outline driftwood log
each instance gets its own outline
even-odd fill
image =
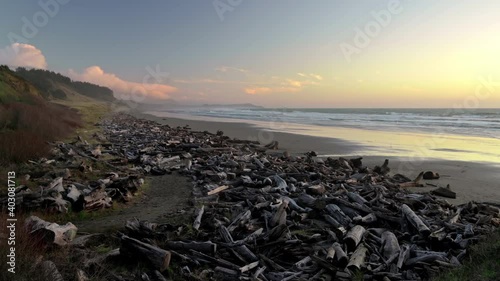
[[[77,231],[77,227],[70,222],[62,226],[58,224],[45,221],[35,216],[31,216],[25,220],[25,226],[31,236],[38,241],[43,242],[49,244],[55,244],[61,246],[66,246],[69,242],[75,238]]]
[[[129,237],[125,235],[122,235],[121,240],[120,254],[137,260],[144,261],[148,261],[153,267],[161,272],[167,269],[170,263],[171,257],[171,253],[156,246],[146,243],[140,241],[136,239]]]

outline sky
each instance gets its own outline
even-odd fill
[[[74,78],[110,87],[119,99],[134,99],[141,102],[163,103],[171,99],[186,104],[225,103],[250,103],[271,107],[439,107],[443,108],[466,107],[500,107],[500,1],[365,0],[342,1],[326,0],[236,0],[148,1],[50,0],[28,1],[0,0],[0,64],[48,69]]]

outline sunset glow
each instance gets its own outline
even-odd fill
[[[93,1],[60,7],[67,10],[39,32],[49,32],[68,38],[64,44],[41,35],[31,39],[23,36],[23,28],[29,31],[18,18],[30,13],[30,7],[11,9],[12,13],[0,19],[0,23],[17,23],[18,27],[0,38],[0,63],[23,65],[25,58],[40,62],[43,69],[47,66],[75,78],[108,86],[126,98],[133,89],[145,94],[149,101],[171,99],[190,104],[245,102],[268,106],[303,107],[449,107],[472,103],[470,99],[483,81],[489,81],[488,96],[473,102],[476,107],[500,107],[500,76],[498,51],[500,47],[498,14],[500,10],[500,3],[493,1],[403,1],[391,0],[387,1],[361,1],[350,3],[332,1],[318,5],[310,5],[305,2],[289,3],[285,1],[262,2],[246,0],[232,10],[216,10],[209,2],[167,3],[131,7],[127,5],[117,6]],[[90,25],[82,24],[88,20],[78,14],[80,9],[93,8],[98,5],[100,11]],[[13,52],[12,38],[26,39],[22,54]],[[195,30],[187,26],[182,14],[197,14]],[[168,75],[157,81],[146,71],[157,67]],[[88,31],[101,24],[106,27],[102,34]],[[117,24],[103,24],[111,20]],[[69,17],[73,20],[59,23]]]

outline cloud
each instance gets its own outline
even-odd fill
[[[297,92],[301,90],[301,88],[293,87],[249,87],[244,89],[245,94],[254,95],[268,94],[275,93],[286,93]]]
[[[252,86],[244,88],[243,90],[246,94],[253,95],[265,94],[280,93],[288,93],[301,92],[304,86],[311,85],[316,85],[319,83],[316,81],[311,81],[310,79],[304,80],[300,80],[285,78],[281,78],[276,76],[272,76],[271,79],[273,81],[266,86],[255,86],[255,84]],[[308,75],[301,73],[296,74],[302,77],[308,77],[312,75]],[[318,80],[323,77],[319,76]]]
[[[240,81],[220,80],[208,78],[202,78],[200,79],[187,80],[185,79],[177,79],[172,81],[176,83],[187,84],[246,84],[249,82],[241,81]]]
[[[248,70],[241,68],[226,66],[221,66],[214,69],[217,71],[222,72],[226,72],[233,71],[245,73],[249,71]]]
[[[302,73],[300,72],[296,74],[302,77],[311,78],[313,78],[320,81],[323,80],[323,77],[320,75],[312,73],[308,74]]]
[[[0,64],[3,64],[15,67],[26,67],[33,68],[46,69],[47,65],[45,57],[39,49],[32,45],[19,43],[15,43],[0,50]]]
[[[177,91],[175,87],[163,84],[158,84],[140,83],[123,80],[114,74],[104,72],[102,68],[98,66],[92,66],[85,69],[82,73],[78,73],[71,69],[69,71],[69,75],[72,79],[97,84],[111,88],[115,93],[115,97],[126,100],[131,99],[137,99],[137,97],[144,97],[156,99],[166,99],[170,98],[170,94]]]
[[[302,82],[300,81],[289,79],[287,79],[287,83],[291,86],[294,87],[298,87],[298,88],[302,87]]]
[[[317,74],[311,73],[310,76],[320,81],[323,80],[323,77]]]

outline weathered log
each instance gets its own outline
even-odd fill
[[[156,246],[142,242],[136,239],[127,236],[123,234],[121,238],[121,243],[120,254],[127,256],[131,258],[148,261],[153,267],[161,272],[165,270],[169,267],[171,257],[171,253]]]
[[[220,186],[207,192],[207,196],[213,195],[225,190],[229,188],[229,186],[227,185],[223,185],[221,186]]]
[[[277,192],[276,191],[284,193],[288,193],[288,185],[285,180],[278,175],[275,175],[272,177],[276,183],[277,186],[272,189],[273,192]]]
[[[401,208],[402,211],[408,221],[417,229],[419,233],[425,236],[429,235],[431,231],[430,230],[420,217],[416,215],[412,209],[405,204],[403,204]]]
[[[45,197],[44,200],[44,205],[45,205],[50,209],[48,210],[53,210],[62,213],[67,213],[69,209],[70,203],[69,201],[64,200],[61,194],[61,193],[52,190],[49,197]]]
[[[277,225],[286,224],[287,213],[286,210],[288,203],[284,202],[282,202],[273,216],[270,222],[270,226],[273,227]]]
[[[236,256],[240,256],[244,262],[254,262],[258,260],[257,256],[250,250],[248,248],[246,245],[242,244],[231,248],[231,252],[232,250]],[[229,231],[225,226],[221,225],[219,229],[219,232],[222,238],[226,243],[235,244],[235,242],[232,237]]]
[[[382,166],[375,166],[373,170],[374,172],[379,174],[384,175],[390,172],[390,168],[388,167],[389,161],[390,160],[386,159],[385,160]]]
[[[358,245],[362,240],[365,233],[365,228],[359,225],[357,225],[350,229],[344,238],[344,242],[347,246],[348,251],[353,251]]]
[[[217,251],[217,244],[213,243],[209,241],[205,242],[199,242],[193,241],[189,242],[177,241],[166,241],[165,243],[165,247],[169,249],[176,250],[193,250],[214,255]]]
[[[279,146],[279,142],[274,140],[275,141],[273,141],[268,144],[263,147],[265,147],[269,149],[274,149],[272,150],[280,149],[278,148]]]
[[[228,230],[231,232],[235,230],[241,223],[246,221],[250,219],[251,217],[251,212],[250,210],[246,210],[246,211],[239,214],[231,223],[228,227]]]
[[[85,209],[90,211],[107,208],[110,208],[112,204],[112,200],[107,194],[104,189],[105,188],[98,188],[94,190],[91,193],[84,197],[85,205]]]
[[[360,244],[352,255],[347,266],[350,270],[356,270],[354,269],[360,270],[364,263],[368,249],[362,244]]]
[[[51,191],[53,190],[59,192],[64,192],[63,182],[63,178],[61,177],[57,177],[59,178],[54,179],[48,186],[46,191]]]
[[[446,261],[446,258],[442,256],[444,255],[438,254],[428,254],[430,255],[425,255],[419,256],[412,258],[408,259],[405,263],[405,265],[410,266],[411,266],[417,263],[424,262],[432,262],[437,260]]]
[[[317,268],[316,264],[312,262],[312,258],[309,256],[307,256],[302,259],[298,261],[294,264],[294,267],[301,271],[304,271],[309,272],[313,271]]]
[[[325,211],[336,220],[341,224],[345,226],[350,224],[351,222],[351,220],[337,205],[333,204],[329,204],[325,207]]]
[[[84,197],[82,193],[73,185],[71,185],[68,189],[68,193],[66,194],[66,198],[71,202],[73,211],[79,211],[83,210],[84,204]]]
[[[400,182],[399,187],[403,188],[416,187],[422,187],[425,185],[421,183],[420,182],[422,178],[424,173],[422,171],[414,180],[410,182],[401,183]]]
[[[197,230],[198,230],[201,224],[202,217],[204,213],[204,205],[202,205],[197,211],[196,217],[193,224],[193,228]]]
[[[431,195],[432,194],[444,197],[451,198],[455,199],[456,197],[456,193],[452,191],[448,188],[446,188],[440,187],[436,189],[431,191]]]
[[[465,225],[464,232],[464,237],[467,238],[474,236],[474,225],[469,223]]]
[[[339,266],[342,267],[342,268],[346,266],[348,262],[348,258],[347,255],[339,243],[335,242],[332,246],[335,251],[335,254],[336,260]]]
[[[382,241],[382,249],[381,251],[385,259],[388,259],[394,255],[399,253],[400,249],[399,243],[396,237],[393,232],[388,231],[384,231],[386,232],[383,232],[381,237]]]
[[[237,280],[240,273],[238,271],[231,269],[219,266],[217,266],[216,268],[215,266],[214,272],[215,272],[217,277],[222,279],[217,279],[220,280]]]
[[[136,218],[134,218],[134,219],[126,221],[125,228],[126,229],[128,234],[133,237],[153,237],[156,229],[157,225],[156,223],[151,223],[147,221],[140,221]]]
[[[229,261],[225,260],[221,258],[216,258],[194,250],[190,250],[191,255],[204,259],[212,263],[234,270],[239,271],[240,266],[237,265]]]
[[[307,188],[307,192],[313,195],[321,195],[325,193],[326,191],[326,189],[324,185],[321,184],[317,185],[310,186]]]
[[[371,213],[357,220],[357,222],[364,224],[372,224],[377,221],[377,215],[376,217],[375,213]]]
[[[332,246],[330,246],[327,250],[327,252],[326,259],[331,262],[334,260],[335,254],[335,248]]]
[[[239,268],[240,273],[244,273],[251,270],[255,268],[259,265],[259,261],[255,261],[255,262],[248,264],[244,266]]]
[[[350,200],[354,202],[356,202],[362,205],[367,203],[368,201],[357,193],[351,192],[347,192],[347,195]]]
[[[397,267],[399,269],[401,269],[408,259],[410,255],[410,248],[408,244],[403,244],[403,245],[398,258]]]
[[[58,224],[45,221],[35,216],[31,216],[25,220],[25,226],[28,231],[32,237],[35,237],[38,241],[42,241],[49,244],[56,244],[60,246],[66,246],[69,242],[75,238],[78,228],[70,222],[62,226]]]
[[[258,237],[262,235],[264,230],[263,228],[259,228],[249,235],[245,237],[242,241],[246,243],[249,243],[255,241]]]
[[[428,180],[430,180],[439,179],[440,177],[439,173],[437,173],[430,171],[425,171],[427,172],[423,173],[423,179]]]

